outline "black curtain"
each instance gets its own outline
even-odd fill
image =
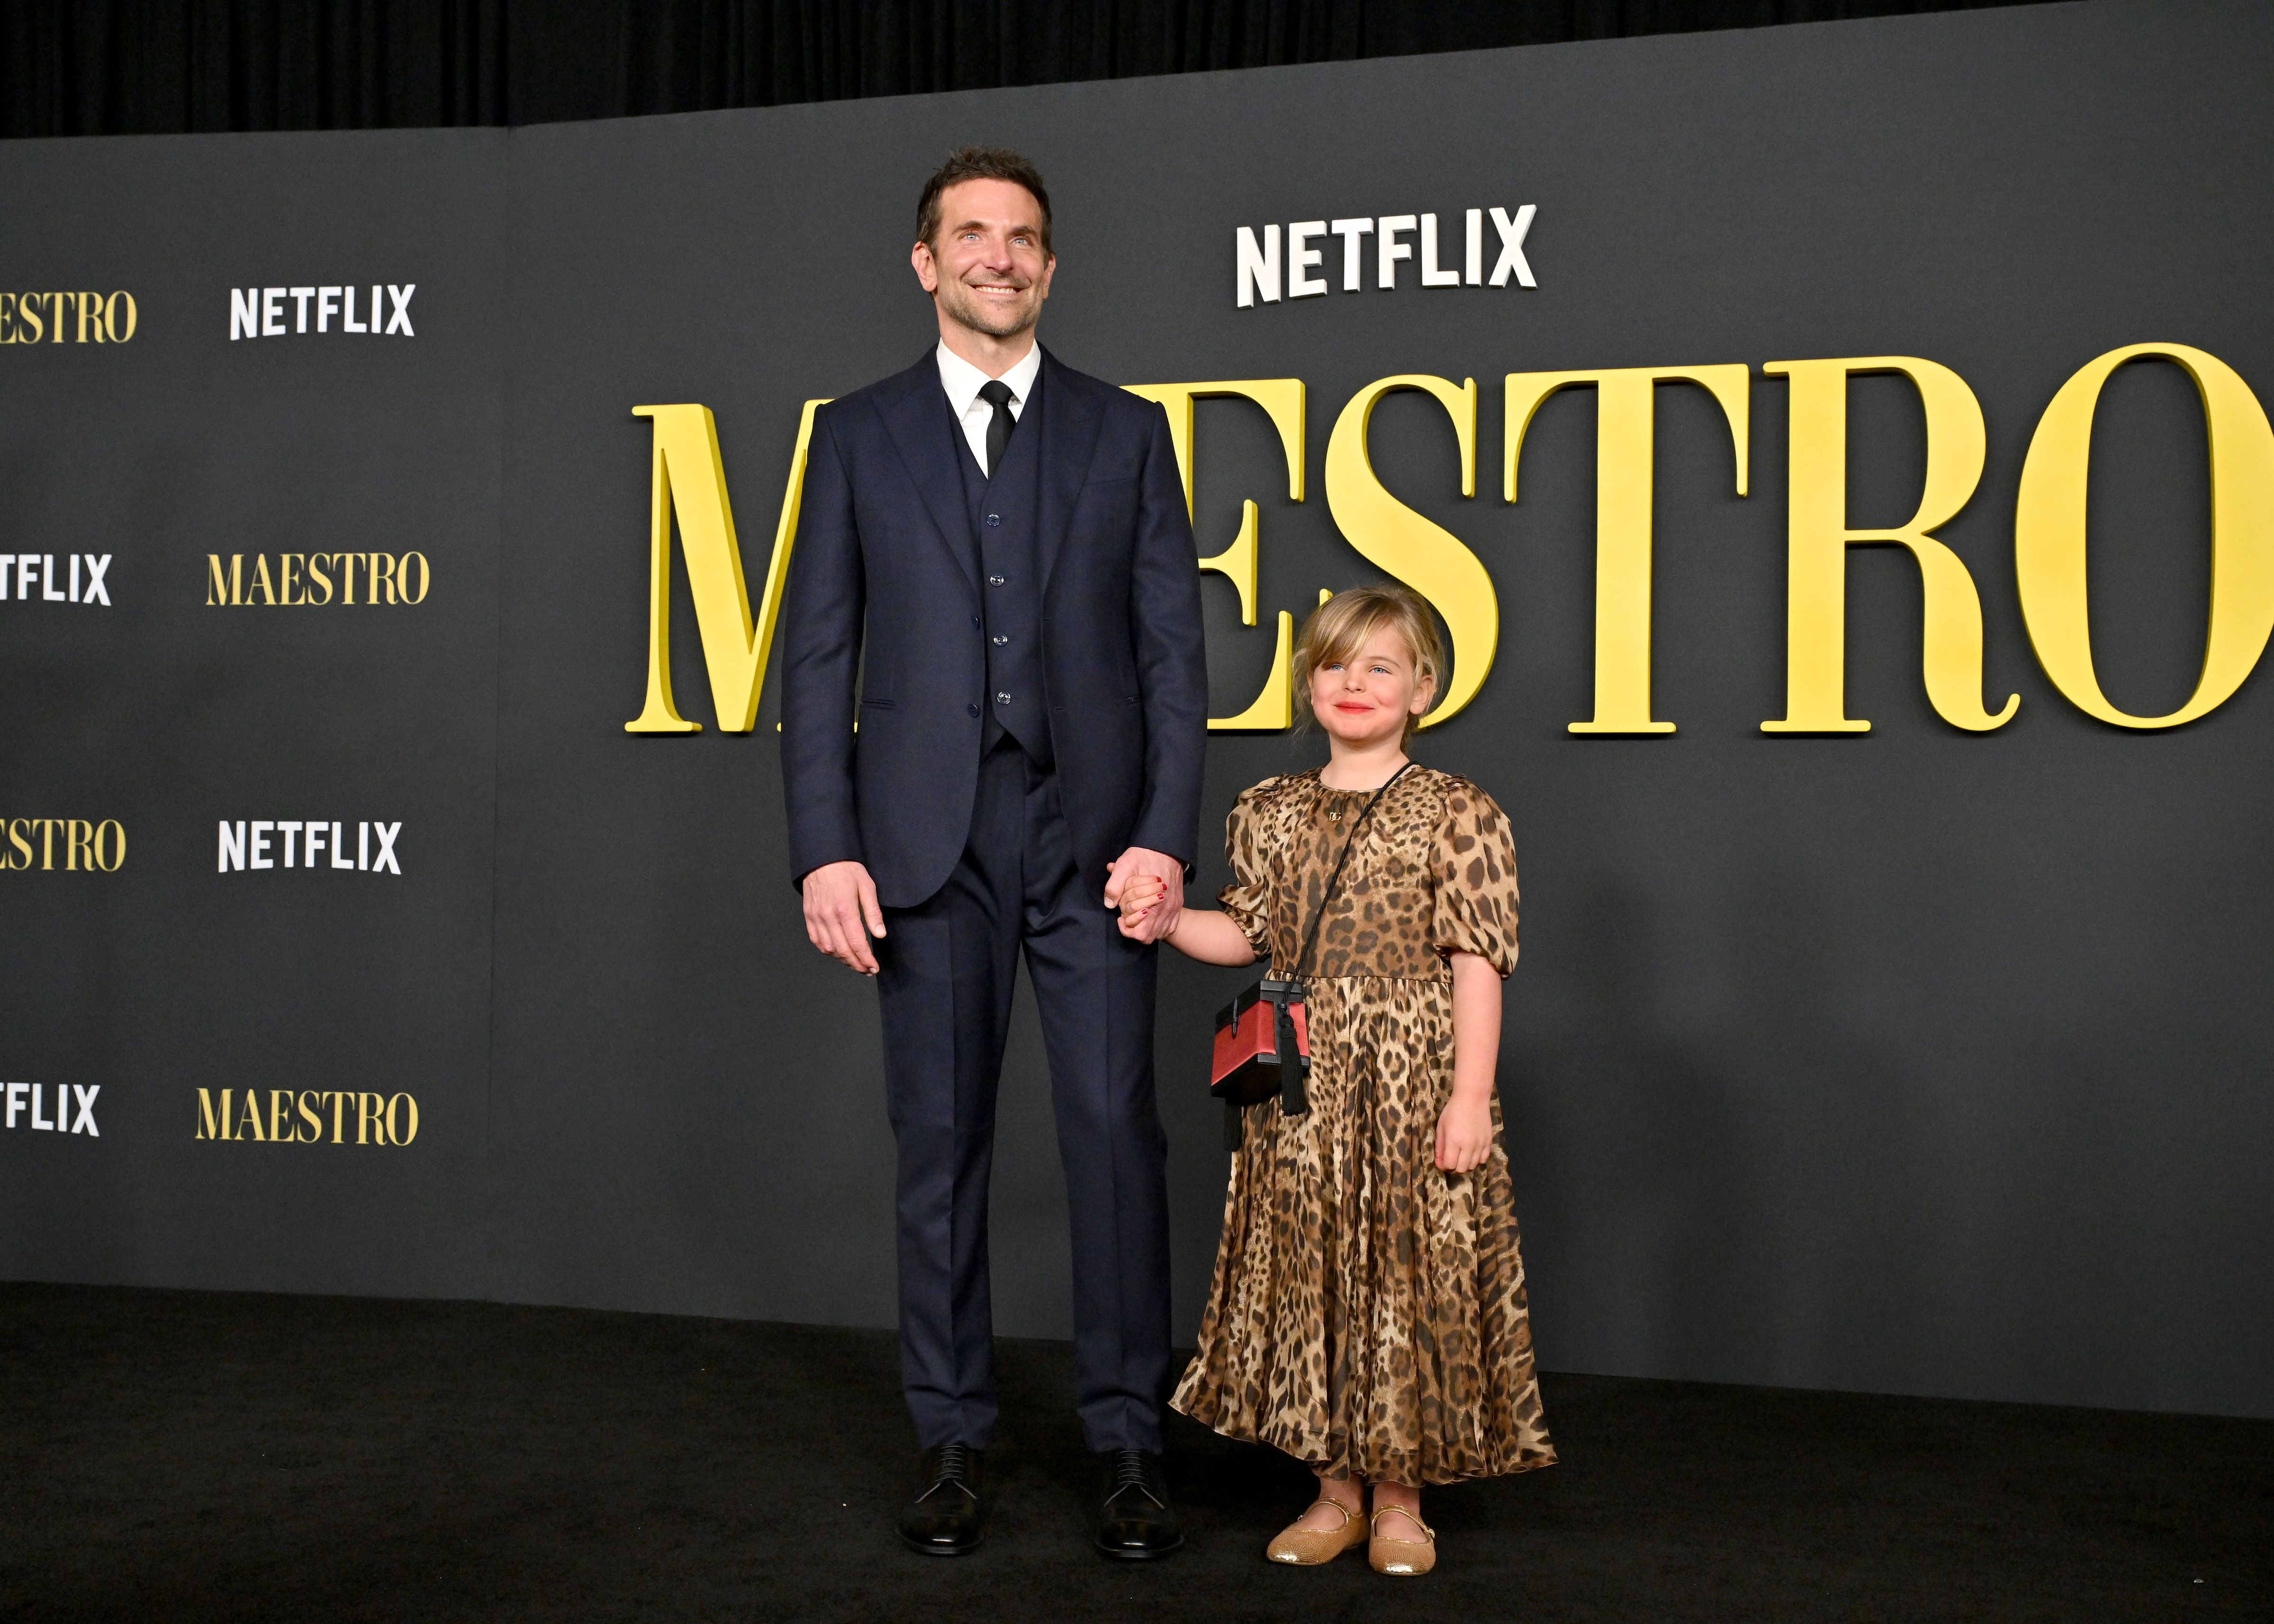
[[[1977,7],[2017,0],[0,0],[0,137],[501,124],[1131,76]]]

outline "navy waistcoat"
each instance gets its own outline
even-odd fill
[[[1042,766],[1055,764],[1041,661],[1041,549],[1037,527],[1041,379],[1039,372],[997,469],[983,475],[951,406],[945,415],[954,439],[980,568],[987,676],[985,748],[991,748],[1006,732]]]

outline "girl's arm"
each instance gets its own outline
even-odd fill
[[[1220,911],[1186,909],[1179,914],[1178,922],[1164,939],[1187,956],[1202,962],[1228,966],[1240,966],[1254,963],[1259,957],[1252,944],[1229,915]]]
[[[1495,967],[1481,956],[1457,951],[1449,956],[1453,980],[1454,1077],[1451,1097],[1438,1119],[1434,1160],[1441,1169],[1465,1174],[1480,1165],[1490,1153],[1492,1129],[1489,1106],[1495,1086],[1502,1015],[1502,980]]]
[[[1222,911],[1186,908],[1180,912],[1177,924],[1163,940],[1198,961],[1229,966],[1242,966],[1254,962],[1259,955],[1237,925]],[[1120,929],[1125,936],[1138,937],[1138,927],[1166,889],[1153,876],[1133,876],[1122,898]]]

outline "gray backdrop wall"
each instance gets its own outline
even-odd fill
[[[1019,146],[1051,177],[1061,267],[1043,337],[1065,360],[1119,383],[1299,378],[1307,386],[1306,500],[1290,501],[1276,433],[1252,403],[1201,403],[1195,513],[1204,554],[1261,507],[1260,625],[1206,578],[1215,712],[1239,710],[1265,679],[1275,613],[1377,575],[1329,515],[1321,465],[1343,403],[1390,373],[1479,381],[1478,492],[1465,499],[1445,412],[1408,391],[1374,413],[1373,463],[1398,498],[1461,538],[1494,582],[1502,634],[1481,693],[1417,751],[1490,787],[1515,819],[1528,911],[1501,1076],[1545,1363],[1557,1369],[2274,1415],[2268,802],[2274,726],[2263,674],[2206,718],[2165,733],[2106,726],[2064,700],[2034,660],[2014,588],[2014,497],[2033,425],[2064,379],[2120,344],[2176,341],[2274,381],[2264,286],[2274,32],[2255,7],[2100,4],[478,133],[19,142],[0,149],[0,276],[24,290],[132,290],[131,340],[0,342],[0,550],[60,562],[0,605],[0,806],[32,854],[0,877],[0,1079],[25,1081],[0,1146],[0,1271],[15,1277],[507,1299],[870,1325],[891,1319],[890,1173],[872,990],[806,947],[784,862],[772,679],[751,733],[719,730],[683,575],[674,566],[675,691],[699,735],[631,736],[646,666],[651,403],[711,407],[754,594],[764,574],[802,408],[912,361],[932,329],[905,264],[914,192],[945,148],[974,139]],[[1990,708],[2022,695],[2009,726],[1977,735],[1940,720],[1921,687],[1919,573],[1899,548],[1850,551],[1847,705],[1868,735],[1768,736],[1785,699],[1787,387],[1771,361],[1916,355],[1955,369],[1983,404],[1987,469],[1946,539],[1981,590]],[[2201,667],[2210,523],[2202,411],[2183,372],[2154,362],[2117,372],[2100,403],[2092,471],[2093,647],[2108,694],[2142,715],[2174,709]],[[1515,370],[1736,363],[1751,368],[1751,494],[1732,492],[1729,430],[1702,390],[1657,391],[1654,709],[1673,735],[1588,739],[1594,617],[1593,392],[1553,396],[1525,439],[1521,502],[1501,500],[1502,377]],[[1234,305],[1235,227],[1410,213],[1532,203],[1534,288],[1365,289],[1306,299]],[[1030,1012],[1006,1070],[994,1220],[998,1329],[1065,1333],[1064,1208]],[[1170,960],[1158,1035],[1176,1214],[1178,1333],[1193,1329],[1220,1214],[1224,1160],[1201,1077],[1210,1014],[1239,978]],[[211,605],[213,558],[420,553],[432,582],[418,603]],[[1917,505],[1925,431],[1909,385],[1874,376],[1850,386],[1850,522],[1895,525]],[[230,868],[222,824],[395,822],[400,870]],[[292,287],[415,285],[408,334],[298,333]],[[1209,817],[1256,778],[1319,758],[1315,736],[1218,734]],[[230,338],[232,289],[286,287],[278,335]],[[107,606],[46,598],[72,553],[109,556]],[[119,821],[126,860],[72,867],[70,819]],[[63,1088],[94,1088],[90,1133],[33,1125]]]

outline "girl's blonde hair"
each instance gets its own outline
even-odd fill
[[[1349,660],[1365,647],[1377,631],[1386,626],[1400,635],[1414,666],[1417,679],[1430,679],[1432,705],[1442,693],[1444,671],[1444,650],[1433,613],[1422,597],[1400,583],[1351,588],[1337,594],[1310,614],[1298,638],[1293,658],[1293,686],[1302,703],[1297,720],[1298,728],[1312,725],[1310,697],[1313,673],[1321,666]],[[1403,737],[1408,741],[1421,721],[1419,716],[1408,715]]]

